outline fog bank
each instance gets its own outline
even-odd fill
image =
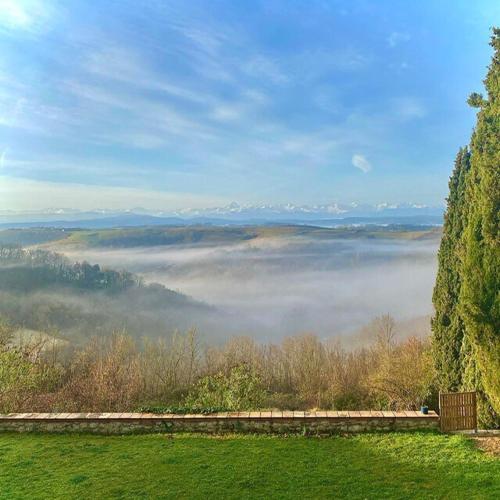
[[[110,267],[123,268],[138,273],[148,282],[157,282],[222,309],[225,321],[231,321],[233,334],[246,334],[259,339],[272,340],[286,335],[304,332],[313,332],[323,337],[351,332],[365,325],[377,315],[389,313],[402,322],[431,313],[431,296],[436,270],[437,241],[420,241],[400,239],[319,239],[299,237],[278,237],[220,246],[185,245],[109,250],[55,248],[74,260],[86,260]]]

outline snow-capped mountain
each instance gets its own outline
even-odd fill
[[[234,202],[224,207],[220,207],[200,209],[182,209],[170,214],[164,213],[154,214],[159,216],[198,217],[228,217],[248,219],[256,218],[273,219],[301,218],[305,219],[332,218],[341,218],[357,216],[365,217],[386,215],[393,216],[434,215],[439,216],[443,215],[443,207],[432,207],[420,204],[393,204],[383,203],[375,205],[360,204],[355,202],[348,204],[333,203],[322,205],[296,205],[292,204],[274,205],[243,205]]]
[[[79,211],[74,209],[54,208],[36,212],[0,211],[0,227],[28,227],[41,226],[64,227],[103,227],[200,224],[226,225],[235,224],[265,224],[280,223],[334,226],[341,225],[391,224],[439,225],[442,221],[443,207],[429,206],[418,204],[393,204],[383,203],[376,205],[359,204],[355,202],[348,204],[335,203],[320,205],[297,205],[291,204],[273,205],[269,204],[253,205],[243,205],[233,202],[226,206],[207,208],[186,208],[173,211],[153,211],[138,207],[122,211],[99,209],[88,211]]]

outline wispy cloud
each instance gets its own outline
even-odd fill
[[[393,48],[402,43],[408,42],[411,38],[411,37],[408,33],[404,32],[400,32],[394,31],[387,37],[387,42],[389,46],[389,47]]]
[[[96,75],[108,81],[120,82],[132,87],[152,91],[161,92],[197,103],[205,103],[209,100],[201,93],[190,89],[183,85],[171,82],[153,70],[133,48],[114,45],[92,52],[87,56],[82,69],[92,75]]]
[[[0,157],[0,170],[4,168],[4,166],[6,159],[7,153],[7,149],[5,149],[1,152]]]
[[[442,49],[428,38],[419,39],[422,58],[403,53],[413,39],[383,2],[374,6],[355,0],[346,7],[311,0],[306,17],[303,8],[283,1],[255,4],[251,11],[240,2],[216,2],[208,8],[203,0],[158,2],[100,2],[44,0],[0,0],[0,153],[8,148],[2,167],[6,175],[52,180],[62,177],[67,181],[136,186],[168,186],[170,191],[212,193],[242,200],[258,197],[289,199],[293,190],[301,197],[330,196],[332,190],[358,189],[368,195],[377,189],[391,189],[382,180],[389,174],[395,185],[404,184],[407,174],[422,175],[421,161],[445,173],[440,191],[445,192],[449,155],[434,139],[440,117],[456,106],[451,97],[465,92],[455,75],[448,94],[438,94],[448,81],[449,64],[468,75],[474,68],[456,64],[457,54],[438,65],[432,64],[435,52]],[[416,158],[407,145],[416,132],[425,143],[426,159]],[[378,176],[367,176],[362,188],[354,167],[367,173],[374,162]],[[462,114],[452,126],[466,128],[470,126]],[[427,26],[411,26],[411,33],[423,33]],[[375,21],[366,26],[368,12]]]
[[[360,154],[354,154],[352,157],[352,162],[353,166],[360,170],[364,173],[368,173],[372,170],[372,166],[370,162],[366,159],[366,157]]]
[[[124,132],[129,131],[130,137],[134,132],[140,137],[155,134],[157,139],[151,142],[157,143],[159,139],[163,138],[163,144],[167,144],[172,137],[178,135],[195,138],[210,138],[210,131],[201,124],[184,113],[178,111],[171,105],[164,101],[149,98],[148,96],[134,95],[126,90],[113,91],[101,86],[81,84],[71,81],[64,84],[67,91],[82,100],[81,108],[90,112],[88,125],[93,125],[94,132],[90,135],[106,137],[110,139],[114,136],[123,136]],[[96,129],[95,125],[100,123],[103,127]],[[113,122],[115,126],[111,130],[109,127]],[[124,115],[129,118],[123,122]]]
[[[243,63],[241,68],[245,73],[253,78],[257,79],[264,83],[270,83],[280,85],[285,84],[289,81],[289,77],[284,73],[278,64],[270,58],[262,55],[258,55]]]
[[[401,97],[397,98],[392,98],[392,107],[395,113],[400,119],[405,120],[419,119],[425,117],[427,114],[427,110],[425,106],[420,99],[412,97]]]

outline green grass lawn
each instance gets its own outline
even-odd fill
[[[0,497],[6,499],[29,498],[247,498],[444,498],[448,499],[467,498],[500,498],[500,461],[476,449],[474,443],[461,436],[449,436],[423,432],[416,433],[361,434],[350,437],[310,438],[303,437],[241,436],[219,437],[180,435],[169,436],[163,435],[103,436],[80,435],[0,434]]]

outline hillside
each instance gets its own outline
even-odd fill
[[[90,334],[125,329],[135,337],[163,336],[174,330],[196,327],[207,341],[225,339],[233,335],[248,335],[265,340],[310,331],[326,336],[349,334],[369,323],[375,316],[389,312],[404,321],[430,314],[429,285],[433,278],[434,255],[442,229],[408,226],[342,227],[332,228],[298,225],[237,226],[207,226],[118,228],[97,230],[30,228],[0,231],[0,241],[23,242],[29,245],[29,258],[54,259],[50,269],[30,262],[9,270],[3,262],[0,309],[26,328],[54,328],[80,338]],[[99,270],[92,265],[81,266],[84,261],[100,264]],[[63,265],[53,252],[65,255]],[[387,278],[381,283],[380,272]]]
[[[288,237],[309,237],[318,239],[375,238],[406,239],[440,239],[441,228],[416,225],[408,225],[394,224],[374,226],[365,226],[325,227],[310,225],[274,225],[224,226],[198,225],[186,226],[152,226],[109,228],[92,230],[72,228],[61,229],[55,228],[24,228],[0,230],[0,245],[16,245],[27,246],[53,243],[57,245],[111,248],[124,248],[169,245],[189,245],[193,244],[214,245],[243,242],[259,238]]]
[[[85,262],[72,264],[59,254],[42,250],[24,250],[18,247],[0,247],[0,314],[16,326],[35,330],[57,332],[60,336],[77,342],[93,335],[109,334],[115,331],[126,331],[134,337],[154,337],[167,335],[178,329],[185,330],[194,327],[209,328],[214,319],[215,309],[159,284],[144,284],[140,278],[130,272],[102,269],[98,264],[92,265]]]

